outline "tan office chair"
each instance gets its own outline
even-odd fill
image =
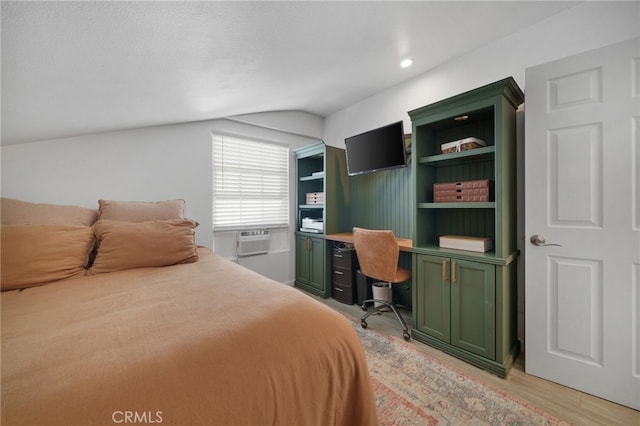
[[[391,230],[371,230],[354,227],[353,232],[354,245],[360,267],[361,273],[365,276],[386,284],[390,287],[395,284],[404,282],[411,278],[411,271],[398,266],[399,252],[398,241]],[[363,301],[362,309],[368,311],[361,319],[361,327],[367,328],[366,320],[371,314],[381,314],[381,307],[387,307],[394,312],[403,329],[403,338],[408,341],[411,336],[404,320],[393,303],[385,300],[372,298]],[[379,307],[369,310],[367,304],[372,302]]]

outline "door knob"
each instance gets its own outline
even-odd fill
[[[560,244],[556,244],[550,243],[551,244],[546,243],[546,239],[541,235],[536,234],[532,236],[531,235],[530,241],[533,245],[540,246],[561,246]]]

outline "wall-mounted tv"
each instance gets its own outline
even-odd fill
[[[388,169],[402,167],[406,166],[406,152],[403,127],[403,122],[399,121],[355,136],[349,137],[345,139],[348,174],[351,176]]]

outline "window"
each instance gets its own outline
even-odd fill
[[[276,144],[223,135],[213,134],[213,229],[233,229],[253,227],[270,227],[289,226],[289,147]]]

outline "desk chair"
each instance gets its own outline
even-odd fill
[[[405,282],[411,277],[411,271],[398,266],[399,252],[399,245],[392,231],[388,230],[371,230],[354,227],[353,232],[354,245],[362,274],[370,278],[389,285]],[[363,300],[362,309],[368,312],[361,319],[361,326],[366,329],[367,325],[366,319],[373,314],[381,314],[381,308],[387,307],[394,312],[403,329],[403,338],[408,341],[411,336],[404,320],[393,303],[385,300],[375,299]],[[379,307],[368,310],[367,304],[372,302]]]

